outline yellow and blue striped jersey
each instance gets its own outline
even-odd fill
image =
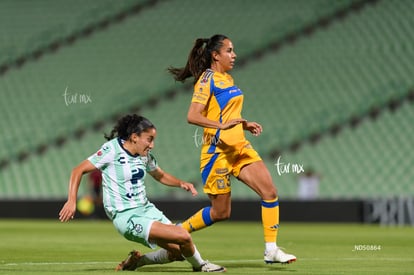
[[[221,123],[225,123],[232,119],[241,118],[242,107],[243,103],[243,96],[242,92],[234,83],[233,79],[230,74],[217,72],[207,69],[199,78],[194,87],[194,91],[192,101],[206,105],[202,115],[213,121],[217,121]],[[245,138],[242,124],[239,124],[230,129],[224,130],[209,128],[204,128],[203,138],[202,153],[214,153],[234,150],[240,144],[245,144],[246,140]]]

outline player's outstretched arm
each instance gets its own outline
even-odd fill
[[[68,221],[73,218],[76,211],[76,207],[77,195],[79,187],[83,174],[87,173],[96,169],[96,168],[89,160],[85,160],[82,162],[72,170],[71,176],[70,178],[69,185],[68,200],[64,205],[59,213],[59,219],[62,223]]]
[[[158,167],[156,170],[149,172],[152,177],[161,183],[165,185],[175,187],[179,187],[189,192],[195,197],[198,193],[193,184],[188,182],[183,181],[164,171],[160,168]]]

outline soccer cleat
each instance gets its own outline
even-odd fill
[[[282,249],[278,248],[274,249],[276,250],[266,251],[264,255],[264,259],[265,263],[269,264],[276,263],[288,264],[293,262],[296,261],[296,257],[294,255],[288,254],[282,251]]]
[[[126,259],[119,264],[118,265],[115,269],[115,271],[126,270],[134,270],[137,268],[139,260],[140,260],[142,256],[139,251],[134,250],[132,251],[131,251]]]
[[[205,261],[201,266],[197,268],[193,267],[193,271],[198,272],[226,272],[226,268],[223,267],[209,262],[210,261]]]

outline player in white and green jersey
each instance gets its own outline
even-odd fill
[[[162,249],[142,255],[137,251],[133,250],[126,259],[117,266],[115,270],[134,270],[138,267],[150,264],[162,264],[178,260],[187,260],[192,266],[194,271],[211,272],[223,272],[227,270],[223,267],[204,261],[194,245],[190,234],[180,226],[173,225],[169,219],[149,201],[146,195],[144,180],[147,173],[163,184],[174,187],[179,187],[190,192],[195,196],[197,192],[192,184],[181,180],[162,170],[158,165],[150,151],[154,146],[154,142],[156,135],[156,130],[153,124],[146,118],[135,115],[127,115],[119,120],[110,135],[106,137],[108,141],[94,154],[74,168],[70,178],[68,199],[59,214],[59,219],[63,222],[73,219],[76,209],[77,194],[81,180],[83,174],[99,169],[102,174],[103,202],[107,214],[120,234],[129,240],[137,242],[154,249],[158,244]]]
[[[141,208],[148,203],[145,189],[144,180],[146,173],[156,170],[158,167],[155,159],[150,153],[146,156],[133,156],[123,148],[124,141],[120,138],[114,138],[103,145],[99,151],[87,159],[95,166],[102,171],[103,185],[103,200],[106,212],[110,219],[114,218],[117,212],[121,212],[130,209],[137,208]]]

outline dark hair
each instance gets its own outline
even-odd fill
[[[181,68],[169,67],[168,70],[174,77],[174,80],[184,82],[187,78],[194,77],[194,82],[196,82],[203,72],[207,69],[211,67],[212,59],[212,52],[218,52],[223,45],[223,40],[228,39],[225,35],[217,34],[209,38],[200,38],[196,39],[195,43],[188,57],[185,67]]]
[[[135,132],[138,136],[143,132],[147,131],[147,130],[155,127],[147,118],[133,114],[131,115],[127,115],[119,119],[117,123],[109,135],[105,134],[105,139],[110,140],[114,138],[114,137],[118,137],[126,141]]]

